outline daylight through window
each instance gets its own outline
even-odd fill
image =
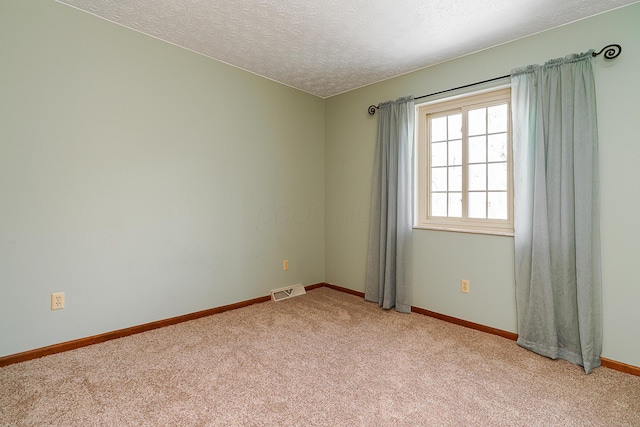
[[[513,232],[512,211],[512,179],[510,109],[510,91],[509,88],[430,103],[418,107],[418,164],[417,227],[500,234],[509,234]]]

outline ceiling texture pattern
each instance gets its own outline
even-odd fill
[[[639,0],[383,0],[60,0],[56,0],[121,25],[312,94],[324,98],[468,54],[633,3]],[[583,46],[587,50],[598,46]]]

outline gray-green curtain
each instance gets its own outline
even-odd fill
[[[413,150],[415,113],[413,96],[379,104],[379,116],[378,133],[372,190],[371,217],[367,271],[365,287],[365,300],[376,302],[385,309],[395,307],[396,312],[411,312],[411,243],[412,221],[412,158]]]
[[[514,158],[514,206],[516,291],[518,318],[518,344],[544,356],[563,359],[583,366],[586,373],[599,366],[602,344],[602,321],[598,174],[598,145],[595,90],[591,51],[551,61],[542,66],[528,66],[511,72]]]

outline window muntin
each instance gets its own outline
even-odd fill
[[[510,88],[428,103],[418,107],[418,158],[417,213],[416,227],[498,234],[511,234],[513,230],[511,140],[510,117]]]

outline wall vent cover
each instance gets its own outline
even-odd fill
[[[273,301],[279,301],[297,296],[306,294],[305,287],[300,284],[271,290],[271,297]]]

